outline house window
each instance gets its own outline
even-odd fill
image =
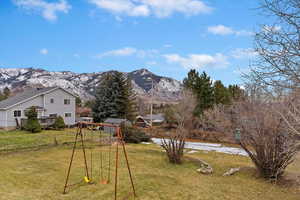
[[[54,99],[52,97],[50,100],[51,105],[52,104],[54,103]]]
[[[65,113],[65,117],[71,117],[71,113]]]
[[[70,103],[70,99],[64,99],[64,103],[65,105],[69,105]]]
[[[21,117],[21,110],[17,110],[15,111],[14,112],[14,117]]]
[[[57,116],[57,114],[49,114],[49,117],[52,118],[56,118]]]

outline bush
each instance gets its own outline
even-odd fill
[[[33,133],[36,133],[41,132],[41,126],[38,121],[37,117],[37,113],[35,108],[33,107],[31,107],[25,114],[27,118],[27,122],[24,128],[26,128],[24,129]]]
[[[65,124],[64,119],[60,116],[58,116],[55,120],[54,125],[53,123],[53,128],[57,130],[61,130],[65,128]]]
[[[299,146],[297,141],[289,129],[286,123],[278,113],[278,112],[285,111],[285,107],[281,107],[279,103],[263,103],[256,101],[258,102],[246,102],[236,105],[237,111],[237,116],[236,121],[238,122],[237,126],[241,131],[242,135],[240,141],[241,147],[246,151],[261,175],[265,178],[275,180],[282,176],[287,166],[293,162],[294,157],[298,151]]]
[[[163,138],[162,141],[162,145],[161,145],[165,150],[170,163],[176,164],[180,164],[182,163],[183,153],[185,145],[185,130],[181,127],[179,127],[176,131],[176,133],[171,134],[168,139]]]
[[[143,132],[138,129],[132,127],[128,127],[128,126],[123,125],[122,124],[121,129],[124,139],[124,141],[127,143],[134,143],[149,142],[151,141],[150,136],[147,135]]]

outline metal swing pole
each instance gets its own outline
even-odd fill
[[[108,182],[110,182],[110,177],[111,163],[111,156],[112,142],[112,132],[110,128],[109,146],[109,160],[108,175]]]
[[[134,197],[136,197],[136,193],[135,188],[133,181],[132,175],[128,159],[128,155],[127,154],[124,140],[123,135],[120,128],[118,128],[118,132],[120,136],[121,140],[122,148],[123,148],[123,152],[125,156],[127,167],[128,170],[131,183]]]
[[[93,141],[93,137],[94,131],[92,128],[91,135],[92,133],[91,138],[91,142],[90,157],[91,161],[90,162],[91,167],[90,168],[90,177],[92,181],[93,179],[93,147],[92,145]]]
[[[77,128],[76,136],[75,137],[75,141],[73,147],[71,158],[68,169],[66,180],[64,188],[63,194],[66,194],[66,190],[69,178],[70,173],[73,160],[76,147],[78,137],[79,133],[79,128]]]
[[[85,148],[83,139],[82,130],[82,126],[80,123],[80,130],[81,142],[83,151],[84,159],[86,174],[86,175],[88,179],[89,181],[90,179],[88,169],[87,161],[86,156]]]
[[[102,136],[102,132],[100,129],[100,136],[99,134],[100,140],[100,172],[99,170],[100,174],[99,173],[100,177],[100,183],[104,182],[103,181],[103,153],[102,149],[103,151],[102,147],[103,143],[102,140],[103,142]]]
[[[117,133],[118,134],[117,138],[118,138],[116,146],[116,156],[115,171],[115,200],[117,200],[117,192],[118,186],[117,188],[118,180],[118,166],[119,162],[118,164],[119,158],[119,150],[118,146],[119,142],[119,134]]]

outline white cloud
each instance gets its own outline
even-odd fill
[[[154,65],[157,65],[157,62],[155,61],[150,61],[145,64],[152,66]]]
[[[243,30],[234,30],[233,28],[222,25],[215,25],[217,26],[212,26],[208,27],[207,31],[213,34],[218,35],[229,35],[244,36],[248,36],[253,35],[253,33],[249,31]]]
[[[49,54],[48,53],[48,49],[44,48],[40,50],[40,54],[45,55]]]
[[[202,14],[210,13],[213,9],[207,5],[201,0],[89,0],[89,2],[95,5],[99,8],[104,9],[116,15],[139,16],[144,16],[144,17],[152,15],[161,18],[170,16],[175,13],[181,13],[187,16]]]
[[[236,59],[248,59],[253,58],[259,54],[251,48],[247,48],[245,49],[241,48],[237,48],[237,49],[232,50],[230,53],[231,56]]]
[[[40,14],[46,19],[50,21],[55,21],[57,18],[57,13],[60,12],[64,13],[68,13],[71,8],[71,7],[66,0],[60,0],[56,2],[48,2],[44,0],[13,0],[14,4],[18,6],[27,10],[32,10]]]
[[[141,58],[148,57],[152,57],[157,54],[159,53],[158,50],[153,49],[149,50],[142,50],[131,47],[123,47],[125,48],[117,49],[101,53],[96,56],[98,58],[108,57],[115,56],[136,56]]]
[[[190,68],[197,69],[209,67],[225,67],[229,65],[229,63],[227,60],[227,56],[224,55],[220,53],[218,53],[214,55],[202,54],[191,54],[186,57],[183,57],[177,54],[170,54],[164,55],[165,59],[170,63],[176,63],[187,69],[192,69]]]
[[[76,53],[72,55],[76,58],[80,58],[80,55]]]
[[[275,25],[276,26],[272,26],[264,25],[262,28],[263,31],[268,32],[275,32],[273,33],[278,32],[281,30],[281,26]]]
[[[137,51],[137,49],[130,47],[125,47],[125,48],[113,50],[102,53],[97,55],[98,58],[113,56],[129,56],[135,54]]]
[[[163,45],[164,48],[170,48],[174,45],[168,44]]]

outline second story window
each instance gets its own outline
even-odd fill
[[[51,105],[52,104],[54,103],[54,99],[52,97],[50,100]]]
[[[14,117],[21,117],[21,110],[15,110],[14,113]]]
[[[70,103],[70,99],[64,99],[64,103],[65,105],[69,105]]]
[[[71,117],[73,115],[70,113],[65,113],[65,117]]]

